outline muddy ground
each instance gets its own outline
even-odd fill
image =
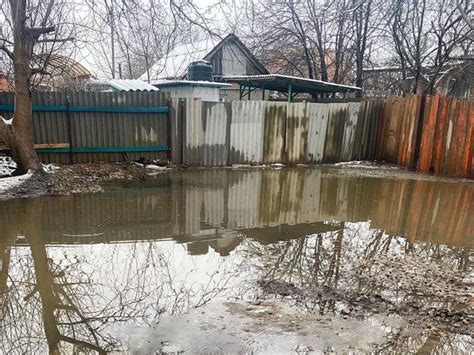
[[[79,164],[63,166],[57,166],[49,167],[45,173],[41,175],[35,175],[20,185],[4,191],[0,191],[0,200],[6,200],[14,198],[24,198],[57,195],[66,195],[82,193],[94,193],[103,192],[105,186],[115,183],[130,182],[128,183],[141,182],[147,179],[151,179],[157,175],[169,172],[176,169],[172,167],[164,167],[157,165],[146,165],[134,162],[127,162],[123,163],[99,163]]]

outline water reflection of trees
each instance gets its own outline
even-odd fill
[[[459,322],[461,329],[454,329],[447,324],[446,330],[440,322],[431,329],[423,328],[423,322],[431,317],[430,313],[422,312],[433,310],[447,310],[454,313],[458,310],[465,310],[469,307],[468,302],[464,302],[460,294],[468,285],[470,272],[469,263],[470,252],[468,248],[447,246],[418,242],[412,242],[404,238],[388,235],[377,229],[370,228],[370,223],[354,223],[347,222],[339,224],[339,230],[316,234],[308,237],[284,241],[263,247],[259,243],[246,241],[241,252],[248,257],[242,260],[255,260],[256,256],[260,261],[255,263],[251,277],[256,281],[263,280],[268,281],[275,280],[290,288],[281,293],[275,292],[279,298],[295,301],[308,311],[317,313],[338,312],[354,305],[349,302],[359,297],[377,301],[364,309],[363,315],[368,316],[381,312],[377,307],[390,305],[392,312],[414,321],[413,325],[423,330],[417,335],[404,333],[403,329],[395,327],[389,336],[390,340],[382,350],[400,352],[416,349],[424,351],[428,348],[435,351],[454,353],[468,349],[472,339],[469,335],[471,327]],[[298,288],[298,293],[290,289],[294,287]],[[353,316],[359,316],[363,313],[353,313]],[[424,318],[415,319],[423,313]]]
[[[198,307],[227,290],[227,285],[232,276],[222,265],[212,269],[201,282],[194,282],[185,275],[177,277],[176,270],[171,267],[169,258],[158,243],[150,242],[104,246],[91,246],[89,250],[81,250],[76,247],[68,248],[47,247],[34,228],[35,220],[41,213],[39,206],[32,205],[27,215],[31,222],[23,231],[27,247],[12,247],[15,240],[2,240],[1,245],[1,271],[0,275],[1,307],[1,353],[44,353],[46,345],[50,352],[58,354],[60,350],[73,351],[95,351],[101,353],[120,348],[121,344],[110,332],[112,324],[133,324],[154,325],[163,313],[171,314],[184,312],[191,307]]]

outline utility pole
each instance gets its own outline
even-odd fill
[[[115,40],[114,11],[114,4],[113,0],[112,0],[110,10],[109,8],[109,13],[110,21],[109,19],[111,34],[111,61],[112,71],[111,69],[112,74],[112,78],[115,79]]]

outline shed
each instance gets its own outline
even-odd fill
[[[224,82],[235,83],[239,85],[239,95],[241,99],[246,95],[251,96],[251,93],[257,89],[262,89],[262,98],[264,98],[265,90],[276,91],[287,94],[288,101],[292,101],[295,95],[301,93],[316,94],[341,93],[345,96],[347,93],[351,93],[363,90],[358,87],[332,83],[319,80],[285,75],[277,74],[267,74],[265,75],[234,75],[221,77]]]

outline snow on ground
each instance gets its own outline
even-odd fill
[[[0,178],[0,193],[1,193],[21,184],[30,178],[33,174],[31,172],[27,172],[29,173],[19,176],[15,176],[3,178]]]
[[[3,176],[7,176],[11,175],[16,168],[16,164],[10,157],[6,156],[0,156],[0,178]],[[55,170],[59,169],[59,167],[53,164],[42,164],[43,168],[46,173],[50,173],[55,171]]]
[[[19,176],[10,176],[16,168],[16,164],[10,157],[6,156],[0,156],[0,194],[5,191],[17,186],[30,178],[33,175],[30,171],[26,174]],[[51,173],[60,168],[52,164],[43,164],[43,168],[46,173]]]
[[[16,163],[12,161],[10,157],[4,156],[0,156],[0,178],[3,176],[7,176],[11,174],[16,168]]]
[[[366,161],[349,161],[347,162],[341,162],[333,164],[331,165],[338,167],[358,168],[375,169],[380,169],[381,167],[386,168],[391,168],[398,169],[400,168],[394,165],[382,165],[378,162]]]

